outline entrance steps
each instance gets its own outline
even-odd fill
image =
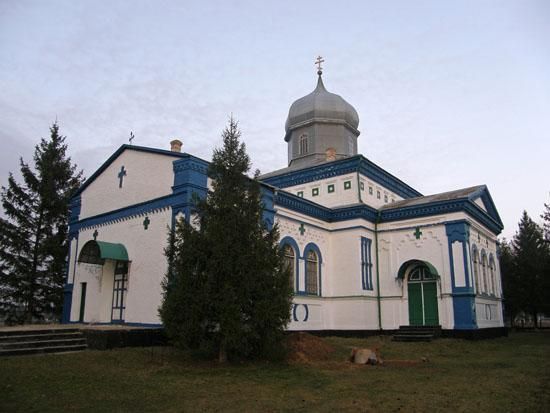
[[[435,338],[440,337],[441,333],[441,326],[400,326],[399,330],[392,336],[392,341],[411,342],[430,342]]]
[[[88,347],[84,335],[78,329],[66,328],[61,329],[46,329],[24,330],[0,331],[0,356],[6,356],[25,355],[47,353],[70,352],[85,350]]]

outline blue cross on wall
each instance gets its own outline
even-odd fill
[[[124,176],[128,175],[127,174],[127,172],[124,168],[124,164],[121,168],[120,172],[118,173],[119,183],[119,188],[122,188]]]
[[[306,230],[303,223],[301,223],[299,229],[300,234],[303,236]]]
[[[150,223],[150,221],[148,217],[149,216],[146,216],[144,221],[143,222],[144,230],[147,230]]]
[[[98,233],[97,229],[96,229],[93,234],[93,237],[94,241],[97,240]]]
[[[421,232],[420,227],[416,227],[415,230],[414,235],[417,240],[421,238],[420,237],[422,234],[422,230]]]

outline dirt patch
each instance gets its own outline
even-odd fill
[[[324,339],[307,333],[300,332],[298,333],[290,333],[286,339],[286,344],[288,351],[288,360],[292,362],[305,363],[327,360],[335,350],[334,347],[327,343]]]

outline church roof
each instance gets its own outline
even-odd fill
[[[317,85],[314,91],[307,95],[297,100],[291,105],[285,126],[286,135],[284,140],[289,141],[291,131],[296,128],[314,122],[342,123],[358,133],[359,116],[355,108],[340,96],[327,91],[323,83],[321,75],[319,74]]]
[[[358,172],[394,192],[404,198],[408,198],[422,196],[422,194],[362,155],[356,155],[352,157],[331,161],[323,161],[313,165],[303,166],[291,166],[274,171],[260,176],[259,179],[264,182],[279,188],[283,188],[341,175],[352,172]]]
[[[487,187],[484,185],[480,185],[451,191],[430,195],[411,198],[384,205],[380,209],[384,210],[425,204],[440,201],[444,201],[467,198],[478,193],[478,192]]]

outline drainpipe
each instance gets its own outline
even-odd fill
[[[360,175],[358,171],[356,175],[357,179],[357,183],[358,199],[359,203],[362,203],[361,193],[360,180]]]
[[[376,270],[377,292],[378,318],[379,330],[382,330],[381,303],[380,287],[379,266],[379,259],[378,236],[378,224],[380,220],[380,211],[378,211],[376,220],[375,221],[375,238],[376,260]]]

